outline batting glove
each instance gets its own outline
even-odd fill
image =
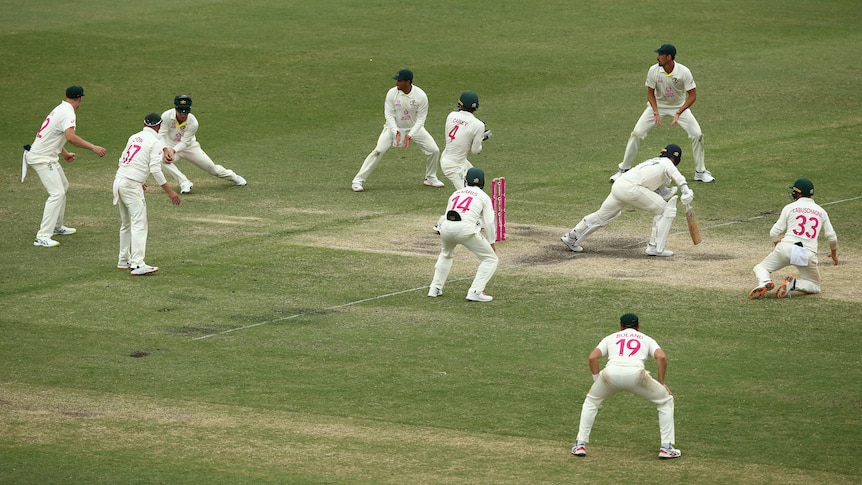
[[[483,137],[483,141],[487,140],[492,137],[493,134],[491,130],[490,129],[486,129],[484,132]]]
[[[693,191],[686,186],[685,184],[682,188],[682,195],[680,201],[685,205],[691,204],[692,200],[693,202],[694,195]]]

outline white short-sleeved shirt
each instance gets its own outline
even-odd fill
[[[696,85],[691,72],[686,66],[676,62],[673,71],[669,74],[665,72],[664,68],[655,63],[648,71],[645,83],[646,86],[655,90],[656,101],[659,108],[679,108],[685,103],[687,96],[687,91],[694,89]]]
[[[119,165],[116,176],[126,178],[144,184],[151,172],[159,187],[167,182],[161,168],[164,145],[162,140],[154,129],[149,127],[144,127],[142,131],[131,136],[128,140],[125,148],[121,154],[119,161]]]
[[[448,115],[445,126],[445,136],[446,144],[441,157],[451,160],[460,162],[466,160],[469,153],[477,154],[481,152],[484,132],[485,130],[485,124],[472,113],[468,111],[453,111]]]
[[[654,191],[672,179],[679,186],[686,184],[686,179],[678,170],[671,159],[666,157],[657,157],[642,162],[623,174],[620,178],[630,182],[636,185],[642,186]]]
[[[608,362],[606,367],[615,366],[644,368],[646,360],[650,357],[655,357],[655,351],[661,348],[654,339],[635,329],[625,329],[605,337],[596,348],[600,350],[603,356],[608,356]]]
[[[391,88],[387,93],[385,101],[385,113],[386,124],[392,131],[408,130],[407,135],[412,136],[424,127],[427,117],[429,105],[428,98],[425,92],[416,85],[412,85],[411,92],[407,94],[395,87]]]
[[[162,124],[159,133],[166,147],[173,148],[177,153],[189,147],[196,143],[196,133],[199,127],[199,123],[194,115],[189,113],[185,122],[181,124],[176,120],[176,109],[170,109],[161,114]]]
[[[809,197],[802,197],[784,207],[777,221],[771,229],[770,234],[772,241],[779,241],[793,243],[799,242],[807,249],[815,253],[818,251],[818,236],[823,233],[829,242],[837,242],[837,236],[826,211]]]
[[[69,128],[76,128],[76,115],[74,107],[71,104],[64,100],[46,117],[36,136],[34,141],[31,145],[30,153],[34,155],[45,157],[57,157],[61,152],[66,142],[65,131]]]
[[[467,186],[456,191],[449,197],[446,211],[455,210],[460,214],[461,221],[472,224],[484,228],[487,240],[493,242],[495,238],[494,211],[493,211],[491,198],[481,189],[475,186]]]

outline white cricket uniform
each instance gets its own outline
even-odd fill
[[[426,159],[426,170],[425,179],[436,179],[440,152],[438,147],[433,138],[424,127],[427,117],[429,105],[426,93],[416,85],[412,85],[411,92],[407,94],[395,87],[391,88],[387,93],[384,105],[384,111],[385,123],[374,150],[366,157],[359,171],[351,182],[361,184],[367,180],[389,148],[395,145],[396,133],[401,133],[401,140],[402,147],[406,136],[411,136],[411,143],[419,146]]]
[[[655,351],[661,348],[654,339],[635,329],[625,329],[605,337],[596,348],[609,358],[606,366],[599,374],[599,378],[593,383],[583,403],[577,441],[589,442],[590,433],[598,411],[604,400],[621,391],[628,392],[650,401],[657,405],[662,444],[675,442],[674,407],[674,398],[663,385],[653,378],[645,368],[645,362],[648,357],[655,357]]]
[[[447,204],[447,211],[457,211],[462,220],[454,221],[444,219],[439,228],[441,238],[442,248],[435,266],[435,272],[431,286],[442,290],[452,266],[455,248],[459,243],[475,254],[481,260],[469,292],[482,293],[496,270],[498,258],[489,241],[493,241],[495,237],[494,217],[491,198],[481,189],[475,186],[468,186],[454,192],[450,197]]]
[[[477,154],[481,153],[485,124],[469,111],[460,110],[451,112],[447,118],[445,126],[445,136],[446,144],[441,156],[440,165],[443,174],[452,182],[456,189],[464,188],[464,178],[468,170],[473,167],[467,158],[469,153]]]
[[[121,218],[121,224],[119,233],[120,243],[118,265],[126,263],[133,268],[144,265],[148,232],[147,210],[143,186],[151,172],[159,187],[167,182],[162,172],[163,151],[164,145],[156,130],[145,126],[142,131],[130,137],[121,155],[113,186],[114,205],[118,205]]]
[[[799,272],[795,285],[795,290],[815,294],[821,291],[820,284],[821,278],[818,265],[818,235],[823,234],[829,242],[837,244],[837,236],[826,211],[809,197],[801,197],[784,207],[777,221],[770,230],[770,239],[774,242],[779,241],[772,252],[753,269],[761,287],[771,280],[771,273],[789,265],[795,266]]]
[[[663,117],[668,116],[673,117],[679,108],[683,106],[686,100],[688,91],[697,88],[690,69],[676,61],[673,70],[669,75],[659,64],[654,64],[648,71],[645,83],[646,87],[654,89],[659,115]],[[628,140],[623,160],[619,165],[620,170],[626,170],[631,167],[637,155],[641,141],[645,139],[650,129],[655,126],[652,106],[648,104],[638,120]],[[693,159],[696,171],[701,172],[705,171],[703,135],[700,127],[690,108],[679,116],[678,123],[686,132],[691,142]]]
[[[74,107],[65,100],[51,111],[42,124],[29,151],[24,154],[27,166],[36,171],[49,195],[44,207],[42,220],[36,238],[52,238],[55,229],[59,229],[64,223],[66,200],[66,194],[69,184],[59,160],[59,156],[66,142],[65,131],[69,128],[76,128],[76,115]]]
[[[195,137],[199,127],[199,123],[194,115],[189,113],[186,121],[180,125],[176,118],[176,109],[169,109],[161,115],[163,121],[159,133],[165,146],[176,150],[176,155],[173,163],[163,163],[162,170],[170,175],[181,185],[190,183],[188,178],[179,169],[175,163],[181,159],[187,160],[211,175],[238,183],[237,174],[233,171],[215,163],[202,149]]]
[[[597,227],[605,226],[620,214],[623,208],[628,205],[650,212],[657,216],[662,214],[668,203],[655,190],[672,180],[679,186],[687,185],[686,179],[679,171],[670,158],[664,157],[657,157],[642,162],[622,175],[612,186],[611,192],[604,201],[598,211],[588,215],[574,227],[573,231],[579,235],[591,233]]]

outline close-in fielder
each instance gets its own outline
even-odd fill
[[[215,163],[202,149],[196,138],[196,134],[199,128],[199,123],[196,117],[190,113],[192,102],[191,96],[185,95],[177,95],[174,100],[175,108],[165,111],[161,116],[164,125],[159,134],[172,156],[175,163],[166,163],[162,164],[162,170],[172,176],[180,186],[180,193],[185,194],[191,191],[193,184],[184,173],[180,171],[175,162],[181,159],[187,160],[199,168],[214,176],[231,181],[238,186],[244,186],[248,183],[244,178],[233,171]]]
[[[585,457],[587,453],[586,448],[596,416],[604,400],[620,392],[628,392],[650,401],[657,405],[661,442],[658,458],[665,459],[677,458],[681,456],[681,451],[675,448],[674,398],[665,382],[667,363],[666,355],[655,340],[640,331],[638,316],[628,312],[620,317],[619,331],[604,338],[589,355],[589,365],[594,381],[582,406],[579,428],[576,444],[572,447],[572,454],[579,457]],[[651,356],[657,361],[658,380],[652,377],[645,367],[645,361]],[[609,359],[604,369],[599,372],[599,359],[605,355]]]
[[[481,168],[473,167],[468,170],[466,176],[466,187],[455,191],[450,197],[447,204],[447,211],[439,225],[442,248],[436,263],[434,276],[428,293],[428,297],[437,297],[441,294],[452,266],[456,245],[461,244],[476,255],[481,261],[466,297],[467,301],[488,302],[494,298],[484,293],[487,284],[495,272],[498,262],[495,245],[488,242],[495,240],[494,216],[491,198],[484,192],[485,176]]]
[[[696,85],[690,70],[685,66],[675,61],[676,49],[673,45],[665,44],[655,51],[658,55],[657,62],[648,70],[646,81],[648,104],[635,126],[628,140],[623,160],[618,167],[618,172],[611,177],[609,181],[613,182],[632,166],[637,155],[641,141],[646,138],[648,132],[654,126],[661,126],[661,116],[673,116],[670,126],[677,124],[685,130],[691,142],[695,171],[694,180],[708,183],[716,180],[705,167],[703,133],[690,108],[697,99]]]
[[[783,298],[790,295],[792,290],[812,294],[821,293],[820,281],[821,277],[818,265],[818,236],[823,233],[830,245],[830,257],[837,266],[837,236],[826,211],[813,201],[814,185],[808,178],[799,178],[791,185],[789,195],[793,201],[784,207],[777,221],[770,230],[770,237],[775,246],[773,251],[753,269],[758,281],[758,286],[749,292],[749,298],[758,299],[774,288],[771,273],[789,265],[796,266],[800,276],[787,275],[776,291],[776,297]]]
[[[180,205],[180,196],[172,190],[162,172],[163,158],[170,161],[170,156],[158,134],[163,119],[156,113],[150,113],[145,117],[143,129],[129,138],[120,158],[113,186],[114,204],[118,206],[121,218],[121,224],[119,234],[120,244],[117,268],[122,270],[131,269],[131,276],[145,275],[158,271],[158,267],[148,265],[144,262],[148,233],[147,209],[144,193],[148,176],[152,173],[156,183],[160,185],[175,205]]]
[[[437,172],[440,153],[439,148],[433,138],[424,127],[427,118],[429,105],[426,93],[417,86],[413,85],[413,73],[408,69],[401,69],[393,77],[397,85],[390,89],[385,97],[384,108],[385,123],[374,150],[366,157],[359,171],[353,179],[351,187],[354,192],[363,192],[365,182],[377,166],[390,147],[400,147],[405,150],[412,142],[417,144],[426,158],[425,186],[440,188],[445,186],[437,177]]]
[[[562,242],[574,252],[583,252],[583,247],[579,245],[593,232],[609,223],[621,214],[622,209],[627,205],[651,212],[655,215],[653,221],[651,236],[645,252],[649,256],[669,257],[675,253],[664,248],[677,211],[676,205],[678,197],[685,204],[690,204],[694,196],[693,191],[688,188],[686,180],[677,168],[681,160],[682,150],[678,145],[669,144],[662,151],[659,157],[646,160],[625,173],[612,185],[611,192],[597,211],[586,216],[568,233],[561,237]],[[672,180],[681,190],[682,196],[673,195],[676,190],[665,190],[669,198],[667,202],[661,193]]]
[[[483,141],[490,137],[490,131],[486,131],[484,122],[475,117],[474,113],[479,107],[479,99],[476,93],[468,90],[463,92],[459,98],[456,111],[452,111],[447,117],[445,125],[445,147],[441,155],[440,166],[443,173],[453,184],[456,190],[464,188],[464,181],[467,171],[474,166],[467,158],[469,153],[477,154],[481,153]]]
[[[71,163],[76,159],[76,154],[65,149],[66,141],[79,148],[90,150],[102,158],[105,154],[107,149],[89,142],[76,134],[76,112],[83,100],[84,90],[79,86],[69,86],[66,91],[65,100],[55,107],[44,120],[32,144],[25,148],[22,166],[22,183],[29,167],[36,171],[49,196],[45,203],[42,220],[34,241],[34,246],[55,247],[61,245],[51,236],[75,234],[76,229],[64,225],[66,195],[69,184],[59,160],[61,154],[65,161]]]

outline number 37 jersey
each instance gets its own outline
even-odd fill
[[[802,197],[784,207],[778,220],[773,226],[770,232],[771,241],[780,241],[794,244],[799,242],[807,249],[815,253],[819,250],[817,239],[822,232],[829,242],[837,242],[837,237],[826,211],[809,197]]]
[[[655,351],[660,348],[657,342],[649,336],[634,329],[628,329],[609,335],[602,340],[597,347],[601,352],[603,356],[608,356],[608,361],[607,366],[617,366],[643,368],[645,367],[645,361],[650,357],[654,357]]]

